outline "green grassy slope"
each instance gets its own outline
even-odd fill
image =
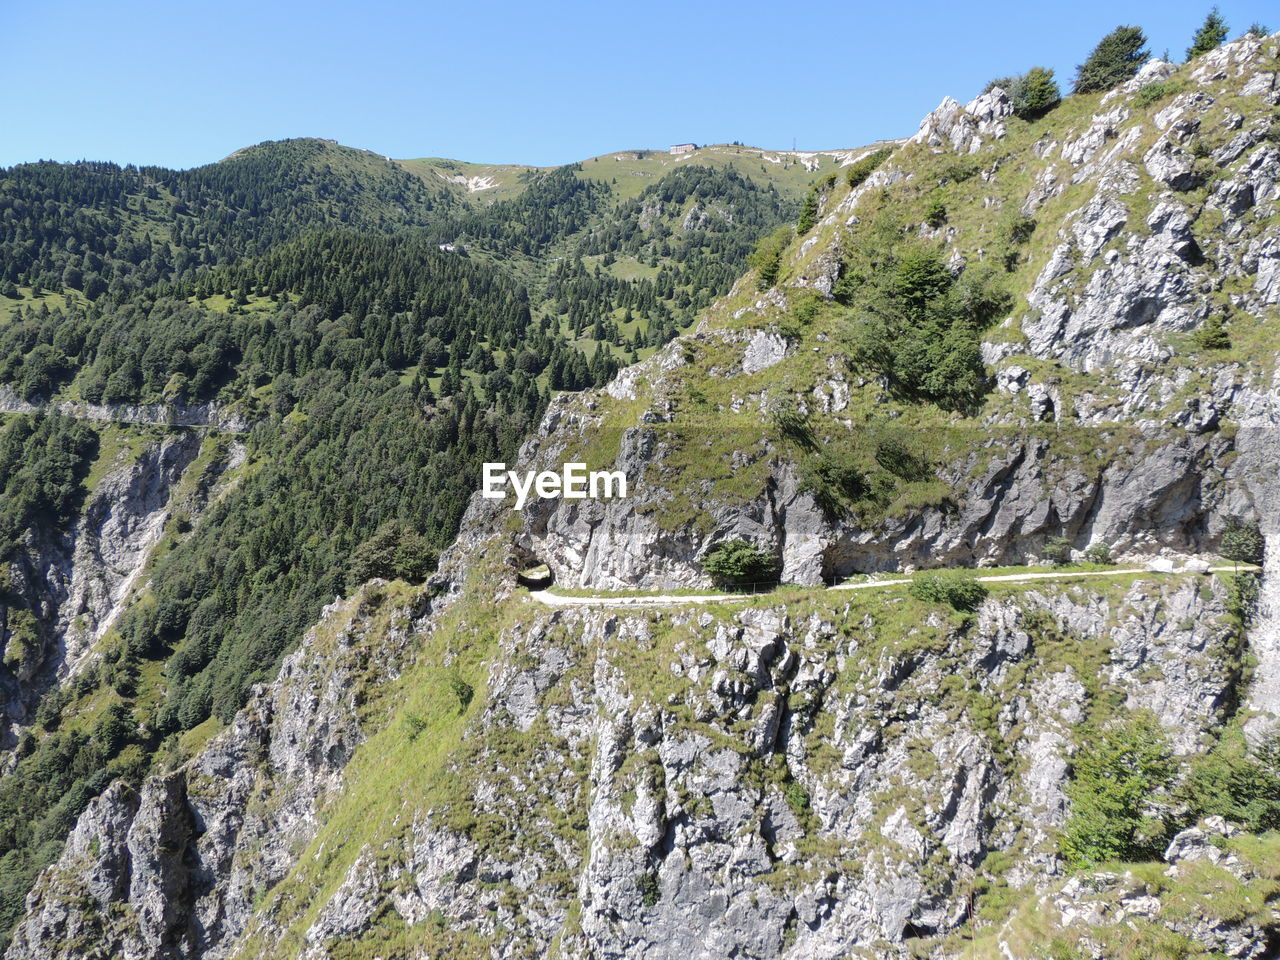
[[[691,154],[673,155],[666,149],[645,149],[614,152],[582,160],[579,178],[616,183],[616,195],[621,199],[638,197],[644,188],[681,166],[700,165],[731,169],[764,185],[773,185],[785,196],[800,198],[812,182],[866,151],[867,147],[818,151],[773,150],[736,144],[704,145]],[[526,188],[530,174],[554,169],[514,164],[486,164],[439,158],[397,160],[401,166],[433,185],[444,185],[469,202],[484,204],[519,195]]]
[[[471,203],[488,203],[517,196],[526,189],[530,175],[550,169],[514,164],[488,164],[433,157],[395,161],[403,168],[432,186],[442,186]]]

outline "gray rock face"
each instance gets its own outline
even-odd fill
[[[1065,142],[1060,152],[1061,158],[1074,166],[1080,166],[1090,161],[1109,142],[1118,138],[1120,126],[1131,117],[1130,111],[1123,107],[1118,107],[1110,111],[1093,117],[1089,127],[1078,138]]]
[[[1094,263],[1127,220],[1127,208],[1118,196],[1101,191],[1074,224],[1075,242],[1059,248],[1041,274],[1027,301],[1039,314],[1022,325],[1031,351],[1037,356],[1050,357],[1086,372],[1125,369],[1127,364],[1164,360],[1169,354],[1155,333],[1186,331],[1199,323],[1205,311],[1198,298],[1190,267],[1203,261],[1184,208],[1173,199],[1162,202],[1145,218],[1149,234],[1145,239],[1131,234]],[[1089,267],[1093,271],[1081,290],[1075,270]]]
[[[127,595],[137,584],[151,550],[158,541],[169,518],[171,493],[201,449],[201,439],[193,433],[176,433],[146,447],[135,460],[115,466],[99,482],[69,536],[53,540],[28,533],[24,549],[9,563],[9,578],[28,607],[38,614],[42,646],[27,651],[13,673],[0,672],[0,686],[5,696],[4,715],[12,733],[26,722],[35,697],[50,684],[64,682],[76,675],[91,658],[91,649],[121,613]],[[204,501],[197,499],[184,505],[197,517]]]
[[[356,708],[365,688],[392,677],[419,610],[407,610],[404,625],[374,635],[364,609],[367,592],[380,589],[376,580],[354,599],[331,605],[270,686],[261,687],[229,727],[180,770],[148,779],[137,796],[123,784],[114,784],[83,812],[59,861],[44,873],[28,898],[28,914],[15,933],[7,958],[81,958],[80,944],[93,943],[103,956],[123,956],[135,960],[227,956],[252,914],[256,897],[284,877],[318,826],[317,809],[342,786],[342,769],[364,736]],[[87,894],[98,907],[86,912],[70,906]]]
[[[143,786],[127,842],[130,861],[130,882],[127,902],[136,920],[136,928],[126,934],[125,951],[128,956],[166,958],[190,955],[197,944],[187,921],[187,902],[190,890],[190,879],[186,851],[196,831],[186,804],[186,781],[179,773],[151,779]]]
[[[1269,532],[1266,540],[1265,571],[1260,587],[1256,618],[1250,629],[1250,643],[1258,662],[1247,705],[1257,713],[1246,723],[1245,729],[1251,740],[1257,743],[1280,726],[1280,572],[1280,531]]]
[[[1004,91],[997,88],[976,98],[964,106],[949,96],[922,121],[919,131],[912,137],[910,142],[924,144],[936,149],[946,149],[961,154],[972,154],[981,149],[985,139],[994,140],[1005,137],[1007,127],[1005,120],[1013,114],[1013,105]]]
[[[1225,821],[1222,817],[1213,816],[1205,819],[1204,823],[1181,831],[1173,837],[1164,854],[1164,860],[1174,866],[1173,874],[1177,875],[1179,865],[1186,863],[1204,862],[1237,866],[1239,861],[1214,840],[1228,839],[1241,832],[1237,827]]]
[[[59,944],[75,943],[90,946],[92,951],[79,955],[106,958],[114,955],[107,912],[127,901],[131,868],[128,832],[138,807],[138,797],[124,783],[115,783],[91,803],[81,815],[69,836],[60,863],[75,866],[60,877],[55,893],[30,899],[26,917],[16,930],[9,954],[15,956],[58,956]],[[26,941],[28,931],[39,931],[34,942]]]
[[[1187,191],[1197,186],[1201,179],[1194,162],[1194,157],[1182,147],[1194,136],[1198,128],[1198,121],[1190,120],[1173,124],[1170,128],[1143,157],[1144,166],[1152,178],[1165,184],[1175,191]]]
[[[1103,96],[1101,103],[1105,104],[1118,97],[1136,92],[1142,88],[1156,82],[1163,81],[1177,71],[1177,65],[1157,58],[1153,58],[1142,65],[1135,76]]]
[[[1251,250],[1249,254],[1256,264],[1255,291],[1262,301],[1269,304],[1280,303],[1280,237],[1268,237]]]
[[[1275,91],[1275,71],[1257,69],[1258,61],[1268,57],[1274,61],[1277,41],[1276,35],[1263,37],[1247,34],[1242,37],[1205,54],[1198,58],[1196,67],[1191,74],[1191,79],[1198,83],[1248,76],[1250,84],[1256,84],[1255,92],[1261,94]]]
[[[122,783],[113,784],[86,809],[73,829],[58,865],[47,871],[29,898],[29,914],[16,930],[7,956],[107,956],[173,958],[191,956],[198,946],[186,921],[186,896],[190,887],[189,868],[184,855],[195,828],[185,805],[185,785],[179,776],[152,778],[138,795]],[[92,903],[92,909],[67,909],[82,897]],[[91,954],[79,952],[89,946]]]
[[[748,539],[777,556],[785,581],[813,584],[852,573],[941,565],[972,566],[1022,562],[1038,554],[1046,538],[1063,532],[1082,548],[1097,540],[1110,544],[1120,553],[1147,553],[1166,549],[1185,554],[1198,553],[1208,541],[1205,478],[1232,448],[1214,435],[1175,434],[1153,428],[1145,448],[1117,451],[1113,461],[1095,473],[1051,461],[1047,439],[976,437],[968,458],[951,466],[946,475],[956,492],[954,509],[888,519],[875,529],[862,529],[849,521],[828,517],[788,463],[779,463],[760,497],[744,505],[694,501],[694,506],[711,521],[704,527],[667,528],[661,520],[667,493],[662,482],[667,439],[662,429],[637,426],[625,432],[615,467],[627,474],[633,495],[626,500],[592,501],[535,500],[526,505],[515,543],[521,553],[547,563],[564,585],[612,589],[630,587],[667,588],[708,584],[699,562],[707,549],[720,540]],[[522,466],[557,469],[562,452],[552,428],[522,452]],[[1031,385],[1040,420],[1053,420],[1055,403],[1050,391]],[[837,383],[818,399],[829,405],[842,388]]]
[[[965,632],[932,617],[906,632],[836,611],[793,614],[785,606],[712,613],[695,609],[672,614],[662,644],[648,615],[548,610],[505,631],[490,667],[487,703],[471,734],[485,743],[525,744],[491,765],[485,748],[456,775],[468,778],[468,810],[514,839],[496,847],[459,832],[433,810],[415,815],[402,846],[361,854],[317,906],[293,955],[320,958],[391,911],[408,924],[433,924],[486,939],[502,957],[527,952],[568,956],[638,958],[747,955],[784,960],[843,957],[858,946],[892,958],[912,956],[914,939],[963,924],[971,878],[992,853],[1017,851],[1008,882],[1032,892],[1061,883],[1055,836],[1069,813],[1063,789],[1089,699],[1077,663],[1115,696],[1154,711],[1173,738],[1191,743],[1216,726],[1235,679],[1216,667],[1231,632],[1209,626],[1224,618],[1221,587],[1204,596],[1195,582],[1148,582],[1112,598],[1056,587],[984,604]],[[324,801],[343,788],[343,768],[363,736],[352,702],[362,672],[390,673],[412,630],[431,629],[434,613],[376,640],[358,598],[333,608],[269,688],[261,689],[232,725],[185,767],[147,782],[139,795],[115,784],[83,813],[59,862],[40,878],[7,957],[247,957],[286,934],[269,914],[254,913],[255,896],[286,876],[318,826]],[[1117,908],[1068,883],[1056,900],[1065,914],[1109,923]],[[1232,869],[1198,833],[1176,836],[1165,859],[1175,866],[1204,858]],[[1231,950],[1249,931],[1187,929],[1195,939]],[[582,834],[547,819],[546,809],[581,810]],[[1160,902],[1137,904],[1128,898],[1120,916],[1156,917]],[[1188,618],[1153,616],[1164,607]]]
[[[228,411],[215,402],[196,404],[157,404],[141,405],[119,404],[95,404],[84,402],[61,401],[51,406],[65,416],[103,422],[114,422],[179,427],[210,427],[227,432],[240,433],[248,431],[250,425],[243,415]],[[0,385],[0,413],[33,413],[45,410],[49,405],[24,401],[9,387]]]
[[[716,615],[698,609],[674,614],[668,627],[681,640],[662,647],[647,616],[550,610],[504,634],[489,677],[489,700],[474,733],[496,744],[532,730],[544,731],[494,766],[484,750],[456,775],[469,778],[470,815],[502,826],[510,844],[487,845],[450,827],[434,811],[416,819],[404,847],[360,856],[318,906],[298,955],[322,958],[329,943],[358,934],[389,908],[410,924],[428,922],[488,939],[498,955],[548,954],[556,937],[563,956],[669,958],[673,949],[697,957],[838,958],[861,946],[887,957],[909,957],[913,938],[963,923],[969,878],[993,851],[1019,851],[1011,882],[1032,892],[1059,881],[1055,833],[1068,815],[1063,785],[1089,697],[1073,666],[1052,655],[1053,644],[1110,650],[1113,663],[1141,649],[1170,702],[1200,705],[1218,700],[1231,681],[1211,671],[1185,671],[1180,661],[1202,627],[1149,629],[1143,614],[1153,601],[1196,610],[1203,621],[1222,615],[1221,599],[1194,599],[1195,586],[1145,584],[1115,601],[1058,589],[983,605],[967,641],[927,642],[953,633],[941,622],[921,623],[918,636],[891,641],[872,623],[766,607]],[[1219,722],[1213,711],[1162,711],[1171,735],[1205,732]],[[1085,662],[1120,694],[1141,695],[1151,679]],[[544,811],[575,806],[583,813],[582,834],[557,827]],[[988,697],[1004,706],[986,722],[971,697]],[[261,916],[255,933],[272,941],[281,933]],[[671,679],[659,688],[645,678],[650,669]]]
[[[742,367],[744,373],[753,374],[776,364],[786,356],[787,343],[782,337],[772,334],[758,333],[749,340],[744,356]]]
[[[1151,711],[1171,733],[1170,742],[1176,754],[1190,754],[1205,746],[1199,738],[1214,726],[1213,717],[1221,715],[1230,705],[1223,700],[1234,692],[1230,652],[1235,644],[1234,628],[1222,618],[1220,601],[1202,598],[1198,582],[1190,581],[1179,589],[1162,593],[1158,606],[1140,584],[1124,599],[1131,614],[1114,628],[1111,658],[1112,683],[1127,691],[1126,709]],[[1146,682],[1138,682],[1136,678],[1152,675]]]
[[[124,598],[137,583],[148,554],[160,537],[170,515],[169,502],[172,490],[201,448],[199,436],[188,433],[171,435],[144,451],[137,461],[108,475],[99,485],[76,526],[66,598],[59,606],[57,625],[66,652],[58,669],[60,680],[75,674],[93,642],[101,637],[123,610]]]

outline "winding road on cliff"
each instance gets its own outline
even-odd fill
[[[612,595],[605,593],[587,596],[572,596],[554,593],[548,590],[531,590],[528,595],[535,601],[554,607],[625,607],[699,605],[718,603],[739,602],[770,595],[766,593],[748,594],[664,595],[660,594],[635,596]],[[1072,580],[1082,578],[1113,577],[1147,573],[1200,575],[1212,573],[1258,571],[1259,567],[1246,564],[1232,564],[1199,569],[1164,570],[1147,567],[1129,567],[1110,570],[1033,572],[974,577],[977,583],[995,583],[1032,582],[1042,580]],[[826,588],[826,592],[833,592],[874,589],[911,584],[912,578],[891,579],[839,584]]]

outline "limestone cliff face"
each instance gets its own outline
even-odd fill
[[[1215,581],[1175,577],[1140,580],[1111,589],[1049,587],[987,602],[973,619],[957,625],[899,598],[757,604],[748,610],[692,609],[661,614],[522,609],[488,657],[486,697],[469,718],[464,748],[435,775],[452,783],[449,800],[404,797],[392,844],[347,837],[348,863],[300,903],[293,876],[338,838],[323,831],[345,792],[368,789],[344,770],[367,734],[360,713],[371,684],[389,683],[414,637],[447,631],[438,605],[380,595],[381,586],[331,609],[280,674],[202,753],[178,771],[150,779],[139,793],[114,786],[83,814],[62,857],[32,892],[10,958],[329,956],[336,945],[383,936],[388,922],[449,937],[450,956],[837,958],[862,948],[877,956],[921,956],[917,946],[966,922],[976,881],[999,856],[1009,865],[1001,881],[1081,910],[1081,897],[1064,889],[1055,836],[1069,812],[1064,787],[1082,719],[1105,703],[1158,716],[1178,754],[1201,750],[1238,697],[1234,631]],[[1217,926],[1212,936],[1250,946],[1230,956],[1259,957],[1247,930]]]
[[[243,413],[230,410],[213,401],[194,404],[113,404],[80,402],[67,400],[47,405],[22,400],[10,387],[0,387],[0,413],[35,413],[51,407],[66,416],[93,421],[180,427],[202,427],[238,433],[246,431],[251,425]]]
[[[15,728],[29,721],[29,713],[39,694],[50,685],[65,682],[83,669],[93,647],[120,614],[131,591],[140,584],[145,563],[171,515],[173,491],[201,450],[201,438],[193,432],[178,432],[148,444],[136,455],[112,464],[87,499],[75,524],[65,535],[47,535],[34,530],[10,564],[9,580],[18,599],[35,614],[37,642],[26,647],[20,657],[6,657],[11,667],[0,672],[0,688],[4,689],[6,721]],[[204,494],[196,489],[182,504],[192,516],[199,516]]]
[[[1054,123],[1023,151],[1004,150],[1012,106],[998,89],[963,106],[950,98],[924,120],[919,133],[866,182],[828,206],[819,231],[798,247],[787,284],[756,297],[745,282],[690,335],[622,374],[603,394],[570,400],[551,410],[540,440],[525,449],[527,461],[552,468],[583,447],[574,439],[603,421],[612,429],[610,449],[587,452],[628,473],[634,493],[628,501],[535,501],[525,507],[519,543],[571,587],[673,587],[707,582],[698,563],[710,545],[733,537],[752,540],[776,555],[784,582],[815,583],[858,572],[928,566],[1015,563],[1038,557],[1047,538],[1065,535],[1077,550],[1104,541],[1119,555],[1194,554],[1215,549],[1222,515],[1250,516],[1280,536],[1274,464],[1280,460],[1280,372],[1262,341],[1275,332],[1275,304],[1280,303],[1280,147],[1275,143],[1273,109],[1280,101],[1274,38],[1245,37],[1180,70],[1155,60],[1134,80],[1102,98],[1096,112]],[[829,295],[840,274],[839,248],[872,194],[914,189],[927,156],[952,154],[975,166],[986,221],[1017,214],[1035,218],[1036,243],[1015,271],[1030,288],[982,347],[996,387],[966,439],[935,466],[950,494],[933,508],[908,510],[870,525],[820,509],[781,443],[760,439],[778,401],[858,430],[878,386],[848,369],[835,336],[798,342],[789,316],[805,287]],[[1192,332],[1214,317],[1233,323],[1242,343],[1257,329],[1257,349],[1182,362]],[[955,226],[938,233],[957,265],[991,256],[993,227],[970,237]],[[1042,422],[1107,438],[1114,446],[1100,462],[1071,451]],[[726,455],[713,438],[754,417],[756,432]],[[732,459],[701,482],[685,482],[698,447],[712,460]],[[1178,87],[1153,107],[1143,104],[1142,91],[1158,81]],[[725,496],[735,474],[752,476],[755,488]]]
[[[29,910],[6,956],[79,958],[88,956],[150,958],[227,956],[261,896],[286,874],[315,833],[321,808],[342,786],[342,770],[365,734],[359,713],[370,688],[394,676],[417,607],[400,612],[394,624],[377,622],[370,609],[381,589],[376,582],[348,602],[331,604],[271,685],[260,687],[232,724],[180,770],[149,779],[139,792],[117,782],[90,804],[78,822],[57,865],[47,871],[28,898]]]

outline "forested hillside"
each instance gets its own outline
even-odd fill
[[[263,144],[240,152],[222,162],[184,171],[96,162],[27,164],[0,171],[0,294],[15,300],[18,286],[53,292],[71,291],[79,299],[99,301],[104,293],[117,302],[160,281],[195,278],[201,267],[231,262],[238,256],[267,249],[286,238],[311,229],[340,225],[377,232],[424,224],[438,208],[453,202],[447,191],[431,189],[390,162],[367,153],[316,140],[295,140]]]
[[[518,194],[479,204],[377,155],[317,139],[263,143],[193,171],[41,162],[0,171],[0,410],[0,550],[0,628],[5,646],[0,675],[13,767],[0,782],[0,928],[13,924],[36,872],[56,856],[67,829],[89,800],[115,777],[137,783],[159,764],[176,762],[234,716],[256,683],[267,681],[325,603],[374,575],[422,581],[454,534],[483,461],[510,459],[555,392],[601,385],[619,368],[670,339],[740,272],[757,239],[795,214],[799,192],[722,167],[684,165],[635,194],[572,167],[528,173]]]

